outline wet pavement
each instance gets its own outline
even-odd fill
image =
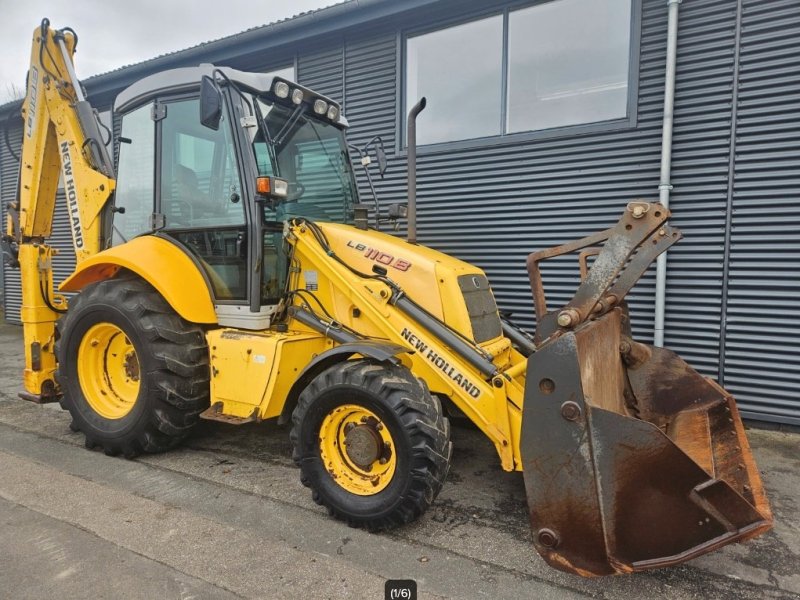
[[[503,472],[491,443],[466,422],[453,422],[454,457],[450,476],[434,506],[418,522],[387,534],[370,534],[333,520],[312,500],[292,463],[287,429],[271,424],[234,426],[204,421],[183,447],[168,453],[128,461],[83,449],[83,435],[69,431],[69,416],[56,405],[38,406],[19,400],[22,343],[20,327],[0,325],[0,551],[4,557],[0,586],[15,598],[69,597],[166,598],[296,597],[301,598],[382,598],[386,578],[416,579],[422,597],[485,598],[788,598],[800,598],[800,434],[752,429],[748,433],[775,515],[775,529],[755,540],[731,546],[678,567],[628,576],[587,580],[550,569],[536,554],[531,544],[522,475]]]

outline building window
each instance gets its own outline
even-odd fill
[[[632,0],[550,0],[444,29],[407,37],[405,51],[405,112],[423,96],[427,96],[428,106],[420,116],[417,134],[418,144],[424,145],[627,119],[628,111]]]
[[[536,130],[622,118],[627,115],[628,75],[630,42],[631,0],[557,0],[510,12],[508,27],[508,89],[507,132]]]
[[[410,108],[424,95],[428,100],[427,109],[420,115],[417,139],[419,144],[427,144],[497,135],[501,134],[501,112],[503,17],[498,15],[492,17],[414,37],[408,38],[406,48],[406,106]]]

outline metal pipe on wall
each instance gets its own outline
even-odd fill
[[[679,7],[681,0],[667,0],[668,14],[667,48],[666,59],[661,164],[659,190],[659,201],[664,207],[669,208],[670,194],[672,187],[670,182],[672,161],[672,138],[674,118],[674,102],[677,56],[678,25]],[[665,305],[667,265],[667,251],[657,258],[655,302],[654,346],[663,347],[664,339]]]
[[[407,121],[407,150],[408,178],[407,231],[407,241],[410,243],[416,243],[416,119],[418,115],[426,106],[426,98],[422,97],[418,103],[412,107],[408,114]]]

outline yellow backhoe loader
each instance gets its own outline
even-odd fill
[[[172,70],[144,78],[120,93],[113,108],[121,118],[118,160],[109,157],[99,121],[74,73],[75,32],[52,29],[46,19],[34,32],[24,118],[18,197],[7,200],[8,220],[4,244],[9,261],[21,268],[25,356],[24,397],[35,402],[60,401],[89,447],[129,457],[176,447],[201,417],[236,424],[274,419],[290,423],[294,458],[314,500],[351,525],[379,530],[412,522],[433,503],[447,477],[451,453],[449,423],[442,406],[452,404],[493,442],[503,469],[522,472],[527,490],[534,547],[552,567],[586,576],[626,573],[674,564],[769,530],[772,515],[732,396],[669,351],[632,340],[625,296],[654,259],[681,237],[667,222],[670,213],[658,203],[629,202],[615,227],[576,242],[531,254],[528,263],[537,320],[535,337],[500,315],[486,276],[479,267],[368,227],[368,206],[361,204],[345,135],[347,122],[337,102],[286,79],[207,65]],[[55,292],[49,246],[58,180],[62,178],[78,266]],[[576,251],[584,276],[571,301],[557,310],[547,311],[540,268],[542,260]],[[390,209],[391,218],[413,217],[413,206]]]

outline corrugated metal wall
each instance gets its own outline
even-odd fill
[[[672,248],[668,256],[667,309],[665,328],[665,345],[677,351],[696,368],[707,375],[718,376],[724,233],[728,183],[731,107],[734,76],[734,62],[736,3],[729,0],[706,1],[700,2],[683,2],[680,7],[678,55],[673,143],[672,190],[670,206],[674,216],[672,223],[683,231],[684,239]],[[657,81],[652,108],[656,126],[651,135],[658,138],[663,105],[664,52],[667,24],[667,6],[661,2],[646,2],[645,7],[649,37],[661,40],[657,59],[653,63],[652,75]]]
[[[800,425],[800,402],[797,391],[800,386],[800,202],[800,33],[800,0],[744,0],[738,88],[738,116],[735,133],[735,168],[728,289],[727,334],[725,340],[724,383],[737,397],[742,410],[748,416]]]
[[[681,4],[673,161],[672,222],[683,230],[685,239],[670,251],[667,290],[666,342],[705,374],[724,379],[748,417],[800,424],[800,402],[791,394],[800,384],[800,286],[796,275],[800,262],[800,116],[800,48],[800,0],[743,0],[740,66],[736,72],[737,0],[702,0]],[[512,310],[524,325],[534,327],[533,310],[524,264],[527,253],[591,233],[616,221],[625,203],[634,198],[657,199],[659,170],[667,16],[664,0],[642,1],[636,127],[618,130],[442,151],[420,148],[418,171],[419,241],[477,264],[487,270],[501,307]],[[396,150],[400,105],[400,66],[405,27],[447,25],[447,14],[456,20],[463,12],[446,3],[414,14],[414,22],[388,23],[332,36],[296,50],[298,81],[343,102],[351,126],[350,141],[359,146],[377,134],[383,137],[391,161],[385,180],[375,179],[383,207],[406,200],[405,152]],[[630,296],[637,336],[648,340],[652,335],[654,275],[651,271]],[[562,260],[545,271],[552,306],[565,302],[577,285],[577,268]],[[1,152],[3,199],[14,193],[8,157]],[[726,227],[730,220],[729,294],[725,297]],[[65,221],[59,220],[56,245],[70,246]],[[7,272],[6,295],[11,308],[17,283]],[[361,167],[357,165],[364,202],[371,202]],[[252,54],[236,67],[259,69]],[[59,276],[72,267],[61,257]],[[727,328],[720,325],[727,300]],[[730,170],[731,147],[735,147],[734,171]],[[732,123],[736,91],[738,118]],[[10,307],[7,318],[18,316]]]
[[[11,155],[4,141],[0,145],[0,204],[2,204],[2,224],[5,229],[6,221],[7,203],[14,200],[15,196],[18,174],[18,163]],[[3,260],[4,296],[4,312],[6,320],[13,322],[19,322],[20,317],[21,295],[19,272],[6,266]],[[9,142],[18,154],[21,143],[21,135],[22,131],[21,120],[13,118],[9,124]]]
[[[343,60],[341,44],[310,52],[304,52],[298,56],[297,65],[297,80],[304,85],[327,96],[336,101],[341,103],[343,99]]]

